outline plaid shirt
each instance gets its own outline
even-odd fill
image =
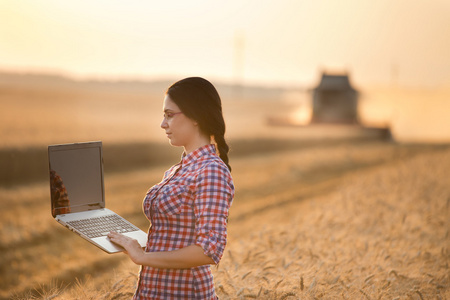
[[[148,239],[146,251],[151,252],[176,250],[194,244],[201,246],[205,254],[213,259],[216,264],[220,261],[226,244],[228,211],[234,196],[234,186],[229,170],[216,153],[214,145],[206,145],[183,157],[182,161],[165,172],[163,180],[148,191],[143,203],[143,209],[151,224],[148,234]],[[137,290],[134,299],[217,299],[214,288],[213,278],[209,264],[188,269],[160,269],[142,266]]]

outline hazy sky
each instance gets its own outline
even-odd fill
[[[356,84],[393,84],[424,86],[450,85],[450,1],[446,0],[264,0],[229,0],[225,1],[203,0],[158,1],[146,0],[88,0],[65,1],[57,0],[0,0],[0,70],[39,71],[60,72],[78,77],[178,77],[194,75],[229,81],[241,80],[254,83],[309,85],[317,80],[321,69],[334,70],[348,70]]]

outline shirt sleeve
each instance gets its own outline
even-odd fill
[[[234,187],[230,173],[226,167],[218,163],[214,162],[207,165],[200,173],[197,179],[196,186],[196,192],[194,204],[194,211],[196,218],[196,224],[195,228],[196,238],[196,244],[202,247],[205,254],[213,259],[216,264],[218,264],[223,254],[226,245],[227,237],[227,225],[229,209],[231,205],[234,195]]]

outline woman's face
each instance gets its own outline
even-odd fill
[[[176,104],[170,99],[169,95],[166,95],[163,106],[164,116],[163,120],[161,124],[161,128],[164,129],[167,136],[169,140],[171,145],[176,146],[183,146],[189,153],[191,149],[197,141],[200,135],[200,131],[198,125],[194,120],[190,119],[184,115]]]

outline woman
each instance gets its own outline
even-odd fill
[[[228,162],[228,146],[224,139],[225,129],[220,97],[212,84],[203,78],[193,77],[176,82],[167,90],[163,108],[164,116],[161,126],[165,131],[171,145],[185,147],[181,162],[166,171],[162,181],[150,189],[144,199],[143,209],[151,224],[148,234],[148,240],[145,252],[136,241],[120,234],[112,232],[108,235],[111,241],[122,246],[133,262],[142,266],[135,299],[217,299],[215,292],[210,265],[219,263],[226,245],[228,212],[234,196],[234,187]]]

